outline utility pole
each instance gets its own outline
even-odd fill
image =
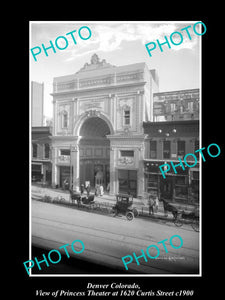
[[[72,187],[72,157],[71,159],[72,153],[72,147],[70,143],[70,180],[69,187],[71,191]]]

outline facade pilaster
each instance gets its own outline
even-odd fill
[[[143,195],[145,183],[144,180],[144,149],[144,145],[142,145],[138,148],[139,154],[139,166],[137,174],[137,195],[138,197],[142,197]]]
[[[79,149],[78,142],[76,142],[71,148],[71,158],[72,176],[72,187],[73,191],[79,192],[80,190],[80,171],[79,154]]]
[[[110,147],[110,195],[114,195],[116,192],[116,173],[115,164],[116,166],[115,157],[115,149],[114,147]]]
[[[52,148],[52,186],[55,188],[58,183],[58,176],[57,171],[58,173],[57,162],[57,148],[53,147]]]

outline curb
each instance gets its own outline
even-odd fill
[[[32,194],[31,199],[34,200],[46,203],[53,204],[61,205],[65,206],[69,208],[73,208],[75,209],[82,210],[82,207],[78,208],[78,206],[73,204],[72,203],[65,200],[66,201],[56,201],[52,198],[48,196],[47,197],[45,200],[45,196],[39,196]],[[147,208],[145,211],[145,213],[143,213],[143,210],[138,209],[139,214],[138,217],[138,218],[142,218],[147,219],[145,218],[152,220],[152,219],[157,220],[162,220],[166,221],[171,222],[173,221],[173,217],[168,216],[168,217],[163,216],[165,215],[160,215],[156,213],[152,215],[150,215],[149,216]],[[108,205],[102,207],[102,210],[98,211],[91,209],[91,207],[85,206],[83,208],[84,211],[88,209],[89,210],[94,213],[100,213],[105,215],[109,214],[109,208],[111,209],[112,206],[111,205],[106,206]],[[104,204],[108,203],[107,201],[103,202],[104,203],[98,202],[96,200],[96,204]],[[107,210],[107,213],[104,212]],[[139,212],[142,211],[142,213]]]

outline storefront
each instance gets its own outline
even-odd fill
[[[191,170],[191,168],[187,168],[186,167],[184,171],[181,167],[177,167],[177,174],[175,174],[172,168],[167,174],[166,178],[164,179],[158,167],[162,164],[162,161],[150,161],[146,160],[144,164],[145,172],[145,192],[150,195],[151,194],[158,194],[159,199],[163,199],[175,202],[185,203],[189,203],[198,202],[199,198],[199,172],[198,168],[193,168],[196,170]],[[178,163],[174,161],[174,164]]]
[[[59,170],[60,178],[59,183],[60,181],[60,187],[63,188],[68,188],[68,184],[69,184],[71,175],[70,176],[71,171],[70,170],[70,166],[59,166]],[[66,180],[68,183],[66,186],[65,184]]]
[[[32,175],[31,173],[32,182],[38,182],[46,185],[50,185],[51,183],[52,171],[52,167],[50,162],[32,162],[31,171]]]
[[[43,164],[41,163],[32,163],[32,169],[31,167],[32,175],[32,182],[41,182],[43,178]]]
[[[135,170],[129,170],[119,169],[118,172],[119,189],[119,193],[128,193],[134,196],[135,198],[137,195],[137,171]]]

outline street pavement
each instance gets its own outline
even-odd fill
[[[44,202],[32,200],[31,204],[32,212],[31,220],[32,238],[32,245],[50,250],[57,249],[61,246],[72,242],[78,239],[84,243],[86,249],[80,254],[75,254],[70,247],[68,250],[71,256],[101,265],[115,268],[116,273],[120,274],[126,272],[130,275],[135,274],[193,274],[198,275],[199,271],[199,234],[191,229],[191,227],[177,227],[172,224],[169,226],[165,224],[145,219],[136,218],[129,222],[125,217],[113,217],[109,215],[102,215]],[[151,259],[146,253],[146,248],[150,245],[157,245],[160,250],[159,256],[155,259]],[[182,247],[176,249],[172,247],[169,241],[173,235],[179,235],[183,241]],[[126,270],[121,258],[130,254],[133,258],[133,262],[127,265],[128,270]],[[179,247],[180,241],[177,237],[173,237],[173,245]],[[137,264],[133,252],[138,256],[143,255],[142,248],[146,258],[140,257]],[[167,254],[162,244],[156,244],[166,239],[165,244],[168,252]],[[154,247],[149,252],[153,256],[157,256]]]

